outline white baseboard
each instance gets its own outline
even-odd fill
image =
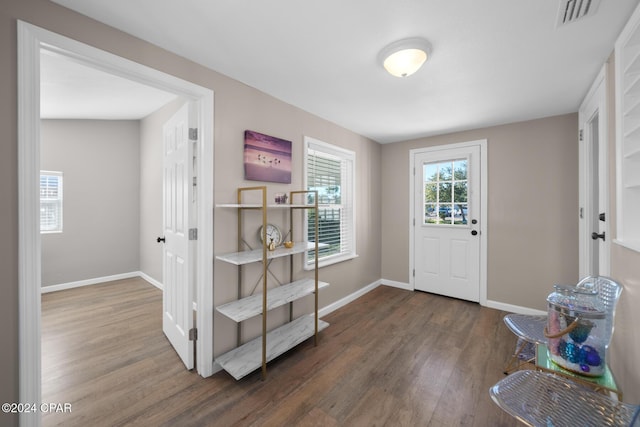
[[[131,278],[138,277],[141,273],[136,271],[137,272],[132,272],[89,279],[84,280],[65,283],[55,285],[43,286],[41,289],[41,293],[46,293],[63,290],[86,286],[93,285],[101,283],[110,281],[126,279]]]
[[[98,284],[111,281],[139,277],[146,281],[160,290],[163,290],[163,284],[145,273],[140,271],[134,272],[102,277],[67,283],[42,287],[41,292],[42,294],[52,292],[70,289],[80,287]],[[197,311],[197,304],[195,300],[193,303],[193,310]]]
[[[160,290],[163,291],[163,284],[150,276],[143,272],[138,272],[140,278],[141,278],[148,282]],[[193,310],[197,312],[197,303],[195,300],[193,303]]]
[[[162,284],[144,273],[139,271],[124,273],[120,274],[95,278],[53,285],[45,286],[41,288],[41,294],[69,289],[80,287],[93,285],[111,281],[112,281],[139,277],[162,290]]]
[[[138,272],[137,272],[139,276],[140,277],[154,286],[161,290],[163,290],[163,284],[155,279],[154,279],[145,273],[140,271]]]
[[[389,280],[387,279],[381,279],[381,284],[384,285],[401,289],[413,291],[414,289],[412,285],[408,283]]]
[[[163,289],[163,284],[144,273],[140,271],[126,273],[54,285],[41,287],[41,294],[97,284],[117,280],[139,277],[161,290]],[[413,287],[408,283],[401,282],[385,279],[380,279],[337,301],[319,310],[319,316],[321,317],[330,313],[344,306],[381,285],[393,287],[405,290],[414,291]],[[547,315],[546,311],[539,310],[490,300],[487,300],[486,306],[491,308],[513,313],[532,315]],[[198,309],[195,301],[193,304],[194,311]]]
[[[489,308],[497,309],[503,311],[514,313],[530,315],[545,315],[548,313],[545,311],[539,310],[526,307],[518,306],[491,300],[487,300],[485,306]],[[414,289],[409,283],[399,282],[386,279],[381,279],[381,284],[384,285],[398,288],[413,291]]]
[[[548,312],[540,310],[519,306],[513,305],[505,303],[495,301],[487,300],[486,306],[490,308],[496,309],[507,312],[520,314],[531,315],[546,315]]]
[[[377,287],[381,284],[381,280],[378,280],[337,301],[319,310],[318,315],[322,317],[344,306],[358,298],[363,295],[371,291]]]
[[[319,316],[321,317],[330,313],[344,306],[365,294],[371,291],[380,285],[384,285],[401,289],[413,291],[414,289],[410,284],[386,279],[380,279],[337,301],[319,310]],[[546,311],[539,310],[490,300],[487,300],[486,307],[508,312],[513,313],[532,315],[547,315]]]

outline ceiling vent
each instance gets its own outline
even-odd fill
[[[560,27],[572,23],[585,17],[594,15],[596,13],[600,0],[560,0],[560,4],[558,13],[558,17],[556,27]]]

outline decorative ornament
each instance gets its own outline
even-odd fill
[[[574,342],[580,344],[586,341],[594,325],[593,323],[588,321],[582,320],[578,320],[578,326],[573,329],[569,334],[569,335]]]
[[[580,364],[584,364],[592,366],[599,366],[602,362],[601,358],[597,350],[593,347],[588,345],[584,345],[580,350],[579,357]]]

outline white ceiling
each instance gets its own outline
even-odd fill
[[[60,4],[171,51],[378,142],[385,143],[567,113],[576,112],[591,83],[611,52],[616,38],[639,0],[602,0],[595,14],[560,27],[556,26],[560,0],[328,0],[321,1],[289,0],[254,1],[245,0],[52,0]],[[376,60],[379,51],[391,42],[408,37],[424,37],[433,45],[432,57],[415,75],[402,79],[388,75]],[[79,75],[71,83],[84,80]]]
[[[175,94],[164,92],[87,66],[46,50],[42,50],[40,56],[41,86],[41,118],[50,119],[93,119],[116,120],[140,120],[177,97]]]

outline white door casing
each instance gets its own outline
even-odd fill
[[[609,225],[611,220],[608,207],[609,199],[608,176],[607,109],[606,98],[606,67],[604,65],[591,87],[579,109],[579,268],[579,274],[580,278],[590,275],[609,275],[610,267],[610,241],[612,237]],[[605,237],[593,238],[594,233]],[[599,217],[604,214],[603,220]]]
[[[163,126],[164,171],[163,188],[163,286],[163,331],[188,369],[192,369],[194,361],[194,348],[189,335],[193,325],[193,293],[192,281],[194,277],[192,264],[194,248],[189,235],[192,224],[190,212],[195,211],[195,202],[192,188],[193,176],[193,146],[189,138],[189,103],[185,103]]]
[[[198,303],[197,320],[200,338],[197,342],[197,369],[200,376],[207,377],[214,373],[213,358],[213,217],[213,169],[214,151],[213,142],[214,92],[209,89],[128,60],[22,21],[17,21],[18,41],[18,165],[19,255],[19,353],[20,357],[19,376],[19,402],[41,403],[40,290],[41,283],[40,272],[39,196],[40,146],[39,134],[40,124],[40,49],[48,49],[89,66],[175,93],[196,103],[200,143],[197,148],[199,163],[199,182],[196,190],[198,199],[197,220],[200,238],[197,242],[197,298]],[[40,412],[22,412],[20,416],[20,426],[40,426]]]
[[[414,289],[486,304],[486,238],[483,232],[486,228],[486,209],[483,205],[483,175],[487,175],[482,165],[486,163],[486,141],[474,141],[474,142],[435,147],[419,150],[412,150],[411,155],[412,182],[411,211],[411,277]],[[425,183],[425,179],[430,182],[435,165],[466,165],[468,191],[462,207],[456,203],[443,210],[443,206],[434,207],[428,200],[425,205],[425,185],[438,187],[445,184]],[[452,222],[451,224],[434,224],[441,221]],[[466,185],[462,181],[449,186]]]

